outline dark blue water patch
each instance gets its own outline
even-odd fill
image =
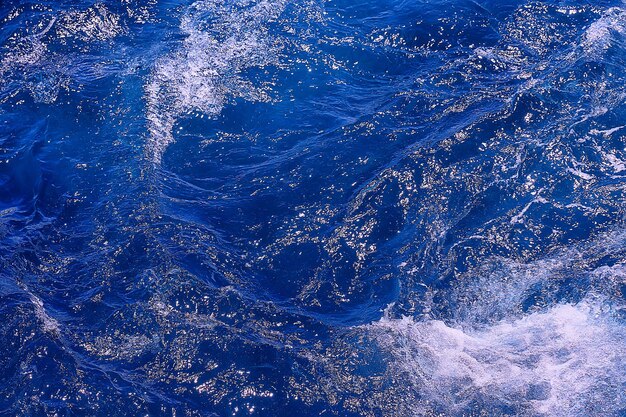
[[[0,365],[0,414],[32,416],[211,416],[244,415],[281,416],[538,415],[621,416],[625,407],[624,286],[624,52],[626,13],[617,2],[436,1],[422,2],[215,1],[143,2],[113,0],[101,2],[7,2],[0,4]]]

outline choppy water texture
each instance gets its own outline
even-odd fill
[[[34,1],[4,0],[0,3],[0,416],[393,416],[626,416],[626,4],[614,1],[530,1],[178,0]]]

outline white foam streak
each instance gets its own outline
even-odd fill
[[[12,96],[21,91],[28,91],[36,102],[53,103],[61,90],[67,90],[71,82],[82,75],[72,73],[72,59],[70,55],[61,54],[54,51],[59,44],[65,45],[78,40],[88,45],[95,42],[110,40],[123,33],[125,29],[121,17],[100,3],[82,10],[62,11],[51,17],[43,18],[35,24],[13,33],[4,44],[0,56],[0,95]]]
[[[394,358],[393,373],[406,375],[406,381],[435,409],[444,410],[445,415],[457,415],[473,401],[512,405],[522,415],[569,416],[615,416],[626,404],[624,389],[626,382],[626,333],[625,328],[601,313],[596,305],[583,303],[577,305],[558,305],[545,312],[535,313],[514,321],[503,321],[488,327],[468,330],[449,326],[440,321],[417,322],[410,318],[396,319],[385,318],[371,326],[377,340]],[[424,415],[429,412],[424,405],[416,405],[415,415]]]
[[[158,163],[166,147],[173,142],[173,127],[180,117],[196,112],[212,116],[219,114],[230,97],[239,97],[252,101],[268,101],[269,97],[266,91],[245,80],[239,75],[243,70],[253,67],[263,67],[277,62],[278,47],[267,31],[267,24],[280,16],[286,5],[285,1],[241,2],[227,6],[223,2],[209,0],[195,2],[187,11],[181,21],[181,30],[188,35],[179,49],[162,59],[156,64],[150,81],[146,88],[147,112],[149,136],[147,152],[150,159]]]
[[[606,11],[601,18],[591,24],[584,33],[582,45],[585,50],[591,55],[599,55],[609,48],[613,39],[613,33],[618,33],[622,36],[626,34],[626,14],[624,10],[614,6]]]
[[[48,315],[45,309],[43,301],[38,297],[31,293],[29,293],[29,297],[34,307],[36,316],[40,320],[43,330],[50,333],[54,335],[60,335],[60,326],[57,320]]]

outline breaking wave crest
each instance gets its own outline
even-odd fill
[[[492,415],[553,416],[620,415],[626,396],[622,388],[626,382],[624,371],[626,363],[625,329],[597,304],[583,302],[576,305],[561,305],[514,320],[506,320],[481,328],[466,328],[448,325],[436,320],[419,322],[410,318],[394,319],[385,318],[371,326],[379,344],[392,355],[395,361],[392,372],[409,385],[409,391],[415,391],[415,415],[461,415],[473,406],[488,404]]]
[[[450,311],[440,320],[433,314],[421,318],[407,317],[393,318],[390,307],[382,319],[363,328],[389,359],[387,372],[391,380],[402,381],[399,395],[412,399],[411,414],[422,416],[481,415],[486,412],[493,416],[503,415],[560,417],[587,416],[622,416],[625,411],[626,361],[626,309],[622,300],[626,277],[623,263],[603,264],[602,260],[623,258],[625,233],[620,229],[602,235],[591,241],[561,250],[540,260],[524,263],[503,259],[484,259],[482,264],[459,279],[451,293]],[[467,410],[480,410],[473,415]]]

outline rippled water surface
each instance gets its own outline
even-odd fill
[[[0,5],[0,416],[319,416],[362,417],[459,416],[626,417],[626,4],[617,1],[185,0],[1,0]]]

